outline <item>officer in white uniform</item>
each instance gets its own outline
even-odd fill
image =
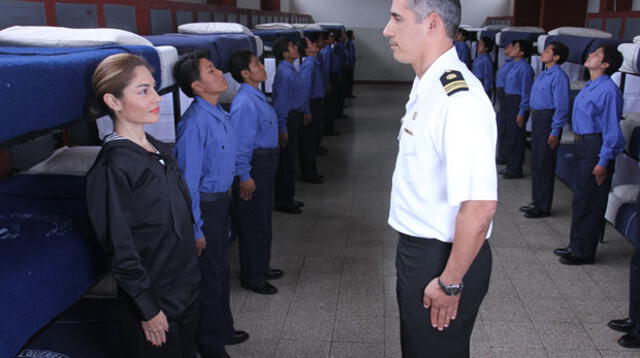
[[[402,353],[404,358],[443,357],[468,357],[471,334],[480,304],[488,289],[492,261],[488,240],[493,216],[497,206],[497,181],[495,164],[496,130],[495,114],[482,85],[458,58],[452,39],[459,25],[461,9],[459,0],[410,0],[392,0],[390,19],[384,31],[396,60],[412,65],[416,75],[399,134],[399,151],[393,176],[389,224],[400,233],[397,252],[397,293],[400,312]]]

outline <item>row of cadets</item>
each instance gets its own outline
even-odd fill
[[[480,80],[488,96],[490,96],[490,91],[493,86],[494,78],[493,62],[490,57],[489,52],[490,54],[494,47],[494,41],[488,37],[483,37],[478,42],[477,48],[479,55],[474,59],[472,69],[473,74]]]
[[[503,118],[503,111],[505,104],[505,90],[504,92],[506,76],[510,69],[515,63],[510,56],[513,46],[510,42],[504,49],[504,53],[506,57],[505,62],[498,70],[496,74],[496,94],[499,109],[497,114],[498,130],[498,150],[496,163],[500,165],[506,164],[508,153],[506,149],[506,129],[505,131],[506,122]]]
[[[318,76],[314,79],[318,81],[317,85],[322,86],[324,90],[320,110],[318,113],[313,113],[313,106],[311,106],[312,112],[312,118],[315,114],[317,121],[316,127],[317,125],[318,134],[316,135],[315,152],[318,155],[327,155],[329,150],[321,145],[321,140],[328,120],[327,111],[327,104],[331,89],[331,82],[329,72],[324,70],[326,69],[322,52],[325,47],[327,47],[328,33],[326,32],[321,32],[317,33],[310,33],[307,37],[311,42],[315,43],[318,48],[318,52],[315,57],[317,64]]]
[[[455,40],[453,41],[458,57],[461,61],[467,65],[467,67],[471,69],[472,62],[470,50],[466,42],[468,40],[469,32],[463,29],[464,28],[459,28],[457,31]]]
[[[501,119],[504,123],[504,143],[506,158],[506,169],[503,173],[503,178],[508,179],[522,178],[526,144],[526,130],[525,126],[529,111],[530,94],[534,76],[534,72],[527,60],[531,54],[533,49],[530,42],[522,40],[517,40],[512,43],[512,47],[509,56],[513,59],[513,63],[506,74],[504,89],[504,101],[501,105]]]
[[[562,130],[568,118],[570,84],[568,76],[560,66],[565,62],[569,54],[569,50],[563,43],[555,41],[548,45],[540,56],[540,60],[544,65],[545,69],[536,79],[532,87],[530,103],[532,116],[531,153],[532,195],[532,203],[521,208],[526,218],[540,218],[549,216],[553,198],[557,150]]]
[[[355,36],[353,30],[346,31],[347,38],[347,42],[346,44],[349,62],[348,61],[346,77],[347,75],[346,86],[346,98],[357,98],[353,93],[354,75],[355,71],[356,57]]]
[[[311,120],[311,115],[308,95],[305,91],[300,75],[292,63],[300,57],[296,44],[288,38],[282,37],[275,41],[272,47],[278,64],[273,86],[272,102],[278,118],[280,154],[276,178],[275,195],[275,209],[287,213],[297,214],[302,212],[300,202],[295,202],[295,185],[296,159],[298,150],[300,125]]]
[[[337,64],[338,59],[335,53],[333,45],[335,40],[334,36],[328,35],[326,45],[321,49],[320,54],[322,61],[322,70],[326,85],[326,94],[323,109],[323,134],[327,136],[336,136],[341,134],[335,130],[335,109],[337,105],[337,94],[339,83],[339,68]]]
[[[343,112],[345,104],[347,81],[347,74],[350,60],[346,44],[347,37],[344,31],[337,31],[332,34],[334,41],[334,45],[335,60],[332,64],[332,71],[336,72],[338,80],[337,85],[335,87],[336,93],[335,116],[337,118],[349,118]]]
[[[241,331],[235,331],[230,306],[230,275],[228,249],[230,244],[231,188],[235,174],[236,147],[235,138],[229,115],[218,103],[219,96],[228,86],[222,74],[203,53],[191,53],[180,58],[174,68],[176,80],[182,91],[189,97],[194,99],[178,124],[175,151],[177,161],[184,175],[189,189],[195,223],[194,227],[196,244],[202,278],[200,292],[197,343],[200,354],[204,357],[228,357],[224,347],[226,343],[240,343],[248,338],[248,333]]]

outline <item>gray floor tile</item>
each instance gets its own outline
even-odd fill
[[[568,303],[575,314],[582,323],[605,323],[613,319],[617,319],[626,315],[618,311],[615,306],[611,301],[605,299],[601,300],[581,300],[583,299],[574,300],[568,299]]]
[[[549,352],[549,357],[552,358],[601,358],[600,352],[596,350],[589,351],[581,350],[583,349],[577,350],[567,350],[565,349],[561,350],[557,350],[551,349]]]
[[[522,299],[523,304],[529,315],[532,321],[543,322],[571,322],[575,324],[579,321],[574,313],[571,306],[563,299],[547,299],[541,298],[527,297]]]
[[[384,294],[384,283],[382,275],[375,276],[371,275],[343,275],[340,284],[340,294],[355,295],[380,295]]]
[[[338,307],[337,312],[338,316],[384,316],[384,295],[351,295],[341,294],[338,299]]]
[[[543,349],[522,349],[500,348],[494,348],[493,351],[494,357],[499,358],[544,358],[548,357],[547,351]]]
[[[485,328],[487,332],[492,347],[497,348],[543,348],[542,342],[539,338],[535,329],[531,322],[527,320],[511,321],[493,321],[483,320]]]
[[[234,357],[251,358],[262,358],[273,357],[278,346],[278,340],[273,339],[267,340],[255,339],[252,335],[249,340],[241,344],[232,346],[226,346],[226,349],[230,356]]]
[[[317,257],[307,256],[302,267],[302,273],[307,274],[323,274],[338,275],[342,273],[343,267],[343,258],[339,257]]]
[[[303,341],[299,340],[280,340],[275,355],[276,358],[298,358],[302,357],[309,358],[325,358],[329,357],[331,341],[313,341],[307,340]]]
[[[305,341],[309,340],[314,341],[330,341],[332,337],[334,318],[333,316],[322,316],[300,313],[298,314],[290,314],[287,316],[282,334],[282,339],[293,340],[298,340]]]
[[[333,358],[383,358],[385,354],[384,344],[380,343],[364,343],[342,342],[335,342],[332,344],[330,357]]]
[[[497,298],[489,297],[484,300],[480,308],[480,316],[483,320],[502,321],[511,321],[528,320],[527,312],[522,304],[521,300],[517,298]]]
[[[574,349],[595,350],[596,348],[588,334],[584,330],[581,325],[576,323],[554,322],[550,323],[534,321],[534,326],[542,340],[544,346],[548,349]]]
[[[337,342],[357,342],[380,343],[384,343],[384,333],[385,329],[384,324],[384,318],[381,316],[372,317],[362,316],[337,316],[335,322],[332,341]]]
[[[598,349],[598,350],[603,351],[607,350],[614,351],[624,351],[629,349],[620,346],[617,342],[618,338],[622,336],[623,333],[611,330],[606,326],[606,322],[598,324],[584,324],[585,329]]]

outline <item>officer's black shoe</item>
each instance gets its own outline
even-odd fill
[[[531,203],[525,206],[522,206],[518,209],[522,212],[526,212],[535,209],[535,206]]]
[[[623,318],[625,319],[612,320],[608,322],[607,326],[612,329],[621,332],[630,332],[633,328],[635,324],[630,318]]]
[[[300,208],[304,207],[304,202],[300,201],[295,201],[294,200],[293,205]]]
[[[505,179],[519,179],[524,177],[524,175],[522,174],[511,173],[507,171],[501,176]]]
[[[579,258],[573,255],[573,252],[568,254],[560,257],[559,260],[560,263],[566,265],[579,265],[592,264],[596,261],[593,258],[589,259],[585,259]]]
[[[278,211],[291,214],[298,214],[302,213],[302,211],[299,207],[295,206],[292,202],[292,204],[286,205],[281,205],[275,206],[275,210]]]
[[[571,249],[568,247],[564,247],[566,248],[560,248],[554,249],[553,253],[556,255],[562,257],[571,254]]]
[[[257,285],[242,285],[242,287],[253,292],[260,294],[268,295],[272,295],[278,292],[278,290],[276,287],[265,281],[263,284]]]
[[[618,343],[622,346],[626,348],[640,348],[640,335],[633,332],[630,332],[618,339]]]
[[[282,270],[278,269],[269,269],[265,276],[267,280],[276,280],[281,278],[284,276],[284,272]]]
[[[244,342],[249,339],[249,335],[246,331],[236,330],[238,331],[234,331],[233,336],[225,340],[225,345],[236,345]]]
[[[533,219],[538,218],[542,218],[550,216],[550,213],[547,211],[545,211],[534,208],[534,209],[528,211],[524,213],[524,217],[527,218]]]

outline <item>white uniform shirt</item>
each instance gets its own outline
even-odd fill
[[[408,235],[425,238],[434,238],[444,242],[453,242],[456,219],[461,202],[472,200],[497,200],[497,179],[495,162],[496,128],[495,112],[480,82],[458,58],[454,46],[437,59],[421,77],[415,79],[399,134],[399,151],[393,176],[389,219],[388,223],[397,231]],[[469,89],[448,95],[440,78],[450,70],[459,71]]]

